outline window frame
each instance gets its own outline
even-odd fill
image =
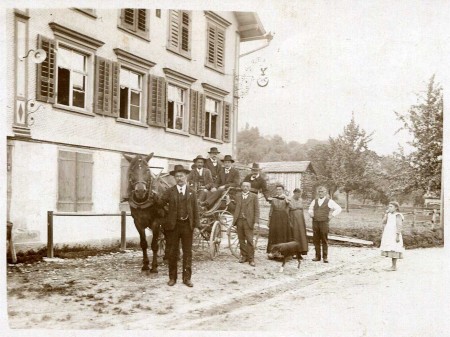
[[[91,50],[57,37],[55,41],[57,55],[55,65],[55,102],[53,106],[60,109],[83,114],[94,115],[93,110],[93,103],[94,79],[95,75],[94,62],[95,53]],[[65,105],[57,102],[59,93],[58,87],[59,81],[58,69],[60,62],[60,58],[58,54],[59,47],[70,50],[83,55],[86,57],[86,69],[85,100],[85,107],[83,108],[73,106],[70,99],[73,95],[72,90],[70,91],[69,96],[70,105]],[[70,81],[71,89],[72,87],[72,73],[71,71]]]
[[[231,24],[231,23],[217,14],[211,11],[205,11],[206,23],[206,32],[205,67],[209,69],[213,70],[223,75],[225,74],[226,60],[226,50],[227,46],[226,41],[227,29]],[[218,65],[217,51],[218,47],[217,43],[217,39],[215,37],[214,57],[214,61],[213,63],[209,61],[209,40],[210,28],[215,28],[215,36],[217,36],[219,31],[223,31],[223,53],[222,66]]]
[[[217,96],[213,96],[209,93],[208,92],[205,96],[205,134],[204,138],[209,139],[216,141],[221,141],[222,137],[222,133],[223,111],[222,113],[223,107],[223,99],[218,99]],[[211,134],[211,119],[212,121],[211,114],[215,114],[218,116],[216,122],[216,138],[212,137]],[[217,114],[216,112],[212,112],[207,110],[207,103],[208,99],[218,103],[218,104],[214,106],[218,106],[218,109]],[[209,127],[207,129],[206,125],[206,121],[209,120]],[[209,135],[206,134],[208,129],[209,131]],[[208,119],[207,115],[209,114],[209,119]]]
[[[175,81],[167,80],[167,92],[168,90],[167,98],[167,119],[166,130],[173,132],[186,133],[189,131],[188,127],[190,108],[189,109],[190,100],[189,93],[190,87],[183,85],[178,84],[180,83],[175,83]],[[175,101],[174,106],[173,127],[169,127],[168,123],[169,123],[168,111],[169,99],[169,86],[171,86],[182,89],[184,94],[183,111],[183,118],[182,116],[183,124],[181,130],[175,128],[176,121],[175,112]]]
[[[121,8],[119,11],[118,28],[126,32],[150,42],[150,13],[151,15],[150,9],[142,8]],[[138,27],[138,14],[140,9],[146,10],[145,30],[140,30]],[[125,9],[133,9],[133,15],[134,21],[133,26],[125,22]]]
[[[140,89],[139,91],[134,88],[128,87],[128,91],[127,118],[121,117],[121,106],[119,102],[119,118],[128,122],[143,123],[144,111],[144,100],[145,86],[144,88],[146,77],[145,73],[141,73],[122,64],[120,66],[120,73],[122,69],[131,73],[136,73],[139,77],[140,85]],[[130,113],[131,101],[131,91],[137,92],[138,91],[140,95],[139,102],[139,116],[138,120],[131,119]],[[120,76],[119,81],[119,89],[123,88],[121,82],[122,76]],[[121,96],[119,92],[119,101]]]
[[[204,90],[205,100],[205,134],[203,137],[203,139],[211,141],[222,144],[224,143],[223,138],[223,128],[224,118],[223,113],[225,102],[225,98],[229,93],[229,92],[217,87],[211,85],[207,83],[203,82],[201,84]],[[217,138],[213,138],[206,136],[206,100],[209,98],[220,102],[219,112],[220,118],[219,125],[215,126],[219,129],[217,136]]]

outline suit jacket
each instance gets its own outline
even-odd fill
[[[164,223],[164,230],[173,230],[175,227],[177,219],[176,218],[177,213],[178,195],[178,189],[176,185],[165,191],[159,202],[163,205],[168,204],[168,215],[167,219]],[[196,227],[199,227],[199,217],[197,197],[195,191],[187,185],[186,189],[187,197],[187,207],[189,218],[190,226],[192,230]]]
[[[225,188],[232,187],[239,187],[240,181],[239,171],[238,170],[234,168],[230,168],[229,174],[225,174],[225,169],[223,166],[220,171],[217,179],[215,183],[216,188],[225,185]]]
[[[204,166],[210,170],[212,175],[213,180],[214,182],[217,180],[218,174],[220,171],[222,167],[222,166],[219,161],[220,160],[217,160],[217,164],[218,165],[214,166],[211,159],[209,158],[205,161],[205,165]]]
[[[267,188],[267,184],[265,179],[260,175],[255,179],[251,180],[252,174],[248,174],[244,179],[243,181],[246,182],[250,182],[251,186],[251,191],[258,194],[258,190],[262,192],[266,200],[267,200],[269,196],[269,192]]]
[[[209,190],[213,187],[213,180],[212,175],[210,170],[206,168],[203,168],[202,176],[203,176],[205,188]],[[193,184],[194,186],[198,186],[198,184],[200,176],[198,172],[196,167],[194,167],[188,175],[187,180],[189,184]]]
[[[245,201],[242,196],[242,193],[238,193],[235,198],[236,206],[233,218],[233,225],[235,225],[239,216],[242,211],[245,216],[250,227],[252,229],[254,228],[254,224],[259,222],[260,213],[259,202],[258,198],[254,193],[249,193]]]

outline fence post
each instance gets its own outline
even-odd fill
[[[127,212],[123,211],[121,213],[121,248],[120,248],[123,252],[126,248],[126,213]]]
[[[53,237],[53,211],[48,211],[47,218],[47,257],[49,258],[53,258],[54,256]]]

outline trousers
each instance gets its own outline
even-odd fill
[[[254,231],[250,227],[246,219],[239,218],[237,221],[237,231],[240,248],[240,252],[242,257],[243,257],[249,261],[254,261],[254,250],[253,237]]]
[[[179,250],[179,244],[181,238],[182,253],[183,257],[182,266],[182,273],[183,281],[191,279],[192,271],[192,253],[193,231],[190,226],[189,220],[177,220],[176,226],[173,230],[165,231],[166,239],[167,240],[169,271],[169,279],[177,280],[177,266]]]
[[[328,256],[328,239],[329,225],[329,221],[317,221],[313,220],[313,240],[315,251],[316,258],[321,259],[321,254],[325,260]],[[321,245],[322,247],[322,255],[321,252]]]

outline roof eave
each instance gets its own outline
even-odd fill
[[[266,31],[257,13],[255,12],[235,12],[235,16],[238,22],[238,30],[241,36],[241,42],[244,42],[257,40],[264,39],[266,34]],[[246,22],[244,23],[241,19],[245,14],[249,20],[250,19],[250,23]]]

